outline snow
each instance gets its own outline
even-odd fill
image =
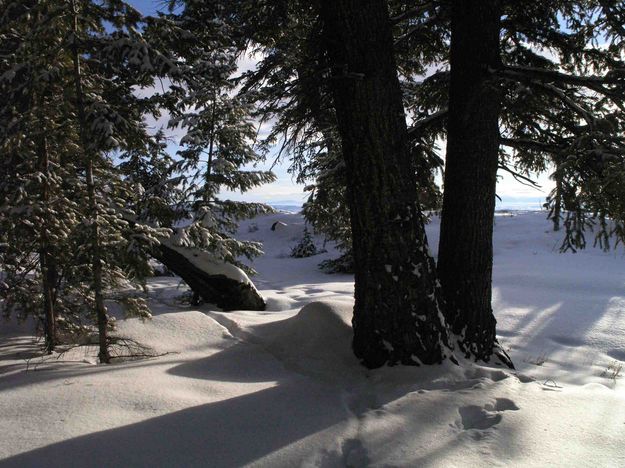
[[[183,290],[177,278],[159,277],[149,281],[149,300],[155,317],[151,321],[118,320],[118,333],[154,348],[161,357],[107,365],[93,365],[96,350],[79,348],[58,359],[41,360],[28,334],[29,325],[2,324],[0,338],[0,467],[105,466],[309,466],[625,466],[625,384],[620,375],[613,378],[609,366],[625,362],[625,272],[622,249],[606,253],[594,248],[574,254],[558,254],[561,234],[552,232],[543,212],[512,212],[497,217],[495,228],[494,303],[500,341],[518,367],[515,372],[465,362],[428,367],[395,367],[368,371],[360,366],[350,350],[353,279],[348,275],[326,275],[315,268],[318,263],[337,254],[328,244],[328,253],[297,259],[287,256],[305,227],[301,215],[277,213],[242,223],[240,238],[263,241],[266,253],[252,264],[259,274],[252,279],[269,304],[266,311],[223,312],[180,305],[175,299]],[[438,219],[426,227],[431,247],[437,246]],[[286,224],[277,231],[269,229],[276,220]],[[250,223],[257,223],[259,231],[249,232]]]
[[[208,252],[183,246],[178,246],[168,241],[166,245],[170,248],[183,256],[195,266],[208,274],[218,276],[224,276],[244,284],[248,284],[253,285],[246,273],[242,270],[234,265],[218,260]]]

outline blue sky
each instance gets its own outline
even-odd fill
[[[155,14],[157,10],[164,10],[167,4],[167,1],[157,0],[128,0],[128,3],[133,6],[142,13],[146,15],[151,15]]]
[[[272,169],[278,178],[276,182],[259,187],[244,194],[227,192],[221,195],[225,197],[237,200],[255,201],[276,204],[300,205],[308,197],[303,191],[303,185],[297,185],[292,177],[287,171],[289,163],[286,157],[280,163],[275,165]],[[541,187],[540,190],[522,185],[516,181],[508,174],[504,174],[498,183],[497,192],[503,201],[498,201],[498,208],[515,209],[539,208],[547,195],[554,185],[547,174],[537,175],[536,180]],[[157,10],[166,10],[167,0],[128,0],[130,4],[144,14],[149,15],[155,14]],[[260,165],[260,169],[269,169],[274,160],[271,154],[266,163]],[[176,145],[169,145],[172,151],[177,150]],[[162,125],[162,121],[155,124]]]

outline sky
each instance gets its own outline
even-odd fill
[[[289,162],[288,157],[284,157],[274,165],[275,151],[268,156],[267,162],[258,165],[258,168],[266,170],[272,168],[277,178],[275,182],[258,187],[243,194],[234,192],[224,192],[222,196],[235,200],[263,202],[275,205],[293,205],[300,206],[306,199],[308,194],[304,192],[304,185],[296,184],[293,176],[288,173]],[[554,187],[554,183],[549,178],[548,174],[537,174],[532,177],[541,188],[529,187],[518,182],[509,174],[500,172],[500,176],[497,187],[497,194],[502,200],[497,200],[497,208],[502,209],[539,209],[548,194]],[[166,10],[167,0],[129,0],[130,4],[144,14],[149,15],[155,14],[157,10]],[[148,123],[156,129],[166,126],[166,116]],[[254,66],[254,61],[248,57],[241,64],[243,68],[250,68]],[[180,132],[168,131],[169,135],[176,141],[181,136]],[[177,149],[177,145],[173,142],[168,148],[174,153]]]

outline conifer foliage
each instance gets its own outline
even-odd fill
[[[58,1],[38,2],[17,0],[9,3],[0,23],[3,49],[1,88],[4,96],[1,111],[1,163],[6,174],[1,183],[0,234],[6,247],[2,254],[3,283],[1,288],[4,314],[32,315],[43,322],[47,349],[51,352],[61,336],[91,335],[91,324],[97,324],[100,362],[110,362],[108,330],[112,327],[106,304],[109,299],[123,304],[128,314],[149,317],[149,312],[143,300],[132,294],[120,295],[119,290],[141,282],[147,270],[148,249],[165,232],[142,223],[127,221],[132,215],[133,195],[129,185],[114,164],[113,155],[122,150],[142,151],[152,139],[143,124],[144,104],[133,94],[133,86],[149,83],[156,68],[165,66],[158,55],[152,55],[137,30],[140,14],[123,2]]]
[[[254,148],[256,129],[250,116],[252,102],[244,95],[237,95],[233,78],[239,53],[232,33],[209,6],[191,5],[180,14],[147,19],[125,1],[57,0],[12,0],[4,3],[0,18],[0,94],[0,165],[4,173],[0,183],[0,297],[4,315],[33,316],[40,323],[48,353],[62,340],[91,340],[96,328],[100,362],[110,362],[114,317],[107,311],[112,302],[118,302],[130,316],[150,317],[142,296],[131,291],[142,286],[150,271],[149,256],[163,258],[161,248],[198,249],[210,254],[212,260],[244,267],[239,256],[253,257],[261,252],[259,243],[237,241],[233,236],[239,218],[270,210],[267,206],[220,200],[222,189],[244,191],[275,178],[271,172],[244,169],[262,157]],[[163,132],[153,132],[145,124],[146,115],[158,117],[164,109],[172,116],[170,124],[185,131],[177,156],[168,153]],[[171,85],[162,93],[146,92],[164,81]],[[251,286],[252,298],[255,304],[263,301]]]
[[[304,230],[302,239],[292,248],[290,256],[296,258],[304,258],[313,256],[318,253],[317,248],[313,240],[310,232],[307,227]]]
[[[113,301],[123,304],[128,313],[148,318],[149,310],[136,292],[150,271],[148,257],[169,258],[189,274],[187,281],[199,296],[202,287],[233,305],[224,295],[246,292],[251,309],[265,304],[241,270],[252,271],[242,260],[260,255],[260,244],[235,239],[238,220],[270,211],[266,204],[229,201],[227,191],[243,192],[276,179],[270,171],[257,169],[272,145],[278,147],[277,158],[291,156],[291,170],[310,192],[303,213],[316,232],[336,241],[344,256],[326,265],[330,269],[356,272],[355,351],[366,365],[432,363],[448,358],[455,347],[468,358],[487,361],[497,352],[506,364],[511,364],[498,347],[491,303],[492,233],[498,170],[531,184],[530,172],[551,170],[556,186],[546,203],[556,230],[565,227],[563,250],[584,248],[588,231],[595,230],[595,242],[607,248],[614,239],[625,241],[625,63],[625,9],[619,0],[516,2],[501,0],[432,1],[338,0],[331,1],[171,0],[168,11],[147,19],[123,0],[7,0],[0,11],[0,302],[3,314],[35,318],[50,353],[64,340],[97,336],[100,362],[109,362],[113,318],[107,309]],[[437,139],[448,138],[438,267],[428,253],[423,212],[441,207],[441,195],[433,174],[443,166]],[[183,134],[173,155],[164,134],[147,128],[145,116],[157,117],[166,111],[170,127]],[[292,257],[312,256],[317,250],[307,229]],[[245,281],[222,288],[209,285],[224,270]],[[240,64],[251,57],[257,64],[241,71]],[[221,274],[220,286],[233,279]]]
[[[179,8],[154,20],[147,35],[171,55],[181,73],[172,77],[169,89],[160,97],[172,116],[168,126],[184,130],[177,156],[178,171],[185,176],[183,199],[186,209],[179,212],[179,216],[191,221],[187,226],[178,229],[172,243],[181,247],[198,247],[206,250],[218,261],[224,261],[248,271],[253,271],[237,259],[242,255],[250,259],[261,253],[259,243],[238,241],[234,237],[238,220],[272,210],[266,204],[238,202],[222,198],[224,191],[245,192],[250,189],[275,180],[273,172],[255,169],[255,164],[263,159],[263,150],[256,143],[257,127],[252,118],[253,103],[248,95],[237,92],[236,72],[240,51],[235,28],[224,17],[220,2],[180,2]]]

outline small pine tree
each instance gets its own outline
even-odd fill
[[[302,239],[293,247],[291,251],[290,256],[294,258],[305,258],[313,256],[318,254],[317,248],[307,227],[304,230]]]

